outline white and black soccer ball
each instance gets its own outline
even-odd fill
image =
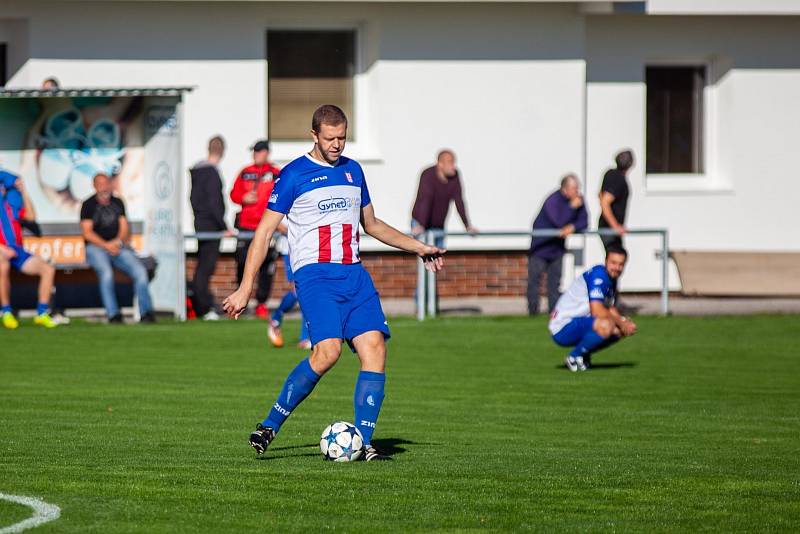
[[[353,424],[346,422],[341,421],[333,423],[325,428],[321,436],[320,444],[320,448],[325,459],[338,462],[356,461],[360,459],[363,454],[363,448],[364,446],[363,437],[358,429]]]

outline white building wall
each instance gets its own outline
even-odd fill
[[[407,228],[420,170],[433,162],[437,150],[448,146],[458,154],[470,216],[480,229],[527,229],[544,195],[555,187],[561,174],[569,170],[581,172],[583,165],[583,103],[584,99],[583,20],[575,6],[549,5],[342,5],[246,3],[80,3],[27,4],[19,0],[3,7],[8,16],[28,18],[32,56],[13,78],[9,86],[36,86],[47,76],[56,75],[64,86],[195,86],[195,90],[186,96],[183,160],[189,164],[203,157],[207,138],[220,132],[229,142],[222,168],[229,185],[249,157],[247,146],[267,133],[265,35],[267,28],[357,28],[359,32],[359,73],[356,80],[356,139],[347,152],[364,162],[380,216],[401,228]],[[285,162],[308,149],[309,143],[272,143],[275,160]],[[189,231],[192,221],[187,201],[184,226]],[[463,229],[454,212],[451,228]]]
[[[601,16],[587,18],[587,163],[592,213],[600,212],[596,195],[604,172],[612,163],[613,154],[622,147],[632,147],[639,160],[629,177],[632,191],[627,224],[631,227],[668,227],[672,249],[766,251],[796,250],[800,244],[800,213],[796,208],[800,192],[800,167],[797,162],[797,141],[800,137],[800,107],[795,96],[800,93],[800,18],[750,17],[681,17]],[[645,100],[644,69],[648,62],[707,62],[712,75],[707,91],[706,173],[701,176],[645,176]],[[660,280],[654,256],[657,241],[631,237],[627,242],[633,257],[623,285],[625,289],[651,289]],[[589,257],[599,259],[601,248],[594,246]],[[673,271],[673,288],[678,283]]]
[[[593,227],[599,212],[596,197],[602,175],[619,147],[632,147],[641,160],[631,175],[630,227],[669,227],[673,248],[729,250],[796,250],[799,217],[794,207],[800,188],[795,158],[800,118],[796,95],[800,93],[800,17],[691,17],[616,15],[587,16],[574,4],[389,4],[323,4],[244,2],[33,2],[5,0],[0,8],[0,35],[13,35],[26,57],[8,86],[29,87],[54,74],[66,86],[195,86],[186,97],[183,160],[188,165],[203,157],[208,137],[222,133],[229,143],[222,167],[229,188],[238,170],[248,161],[250,143],[267,133],[265,33],[268,28],[358,28],[359,72],[356,77],[356,139],[347,152],[364,163],[380,217],[406,229],[420,171],[433,162],[436,151],[447,146],[457,152],[473,224],[484,230],[527,229],[544,196],[556,187],[561,175],[572,170],[584,177]],[[644,176],[644,65],[651,60],[708,61],[715,77],[708,91],[710,107],[708,173],[699,178],[648,178]],[[654,289],[659,283],[654,238],[637,244],[631,238],[632,264],[623,286],[628,289]],[[274,157],[283,163],[307,149],[309,144],[274,143]],[[596,239],[590,239],[590,261],[600,259]],[[190,231],[192,219],[187,200],[183,227]],[[462,229],[456,214],[451,213],[450,230]],[[468,239],[450,245],[477,246]],[[525,246],[525,239],[503,243]]]

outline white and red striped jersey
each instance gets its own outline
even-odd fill
[[[276,180],[272,195],[269,200],[268,209],[286,214],[288,223],[289,252],[292,270],[296,272],[304,266],[315,263],[330,263],[351,264],[360,262],[359,249],[359,228],[361,208],[371,202],[362,168],[357,162],[345,157],[340,157],[335,166],[319,161],[306,154],[285,166]]]

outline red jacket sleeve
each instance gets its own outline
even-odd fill
[[[242,173],[240,172],[235,181],[232,189],[230,193],[230,197],[231,201],[239,205],[243,205],[243,197],[246,192],[245,187],[244,181],[242,178]]]

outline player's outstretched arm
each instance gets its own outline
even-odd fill
[[[257,228],[247,255],[242,281],[238,289],[223,300],[223,308],[232,318],[238,318],[246,308],[253,288],[254,279],[266,256],[270,239],[278,226],[284,218],[284,214],[267,209],[261,219]]]
[[[369,204],[361,210],[361,222],[367,234],[390,246],[415,254],[422,258],[427,269],[433,271],[441,270],[444,264],[443,255],[447,250],[424,244],[418,240],[404,234],[375,216],[373,206]]]

